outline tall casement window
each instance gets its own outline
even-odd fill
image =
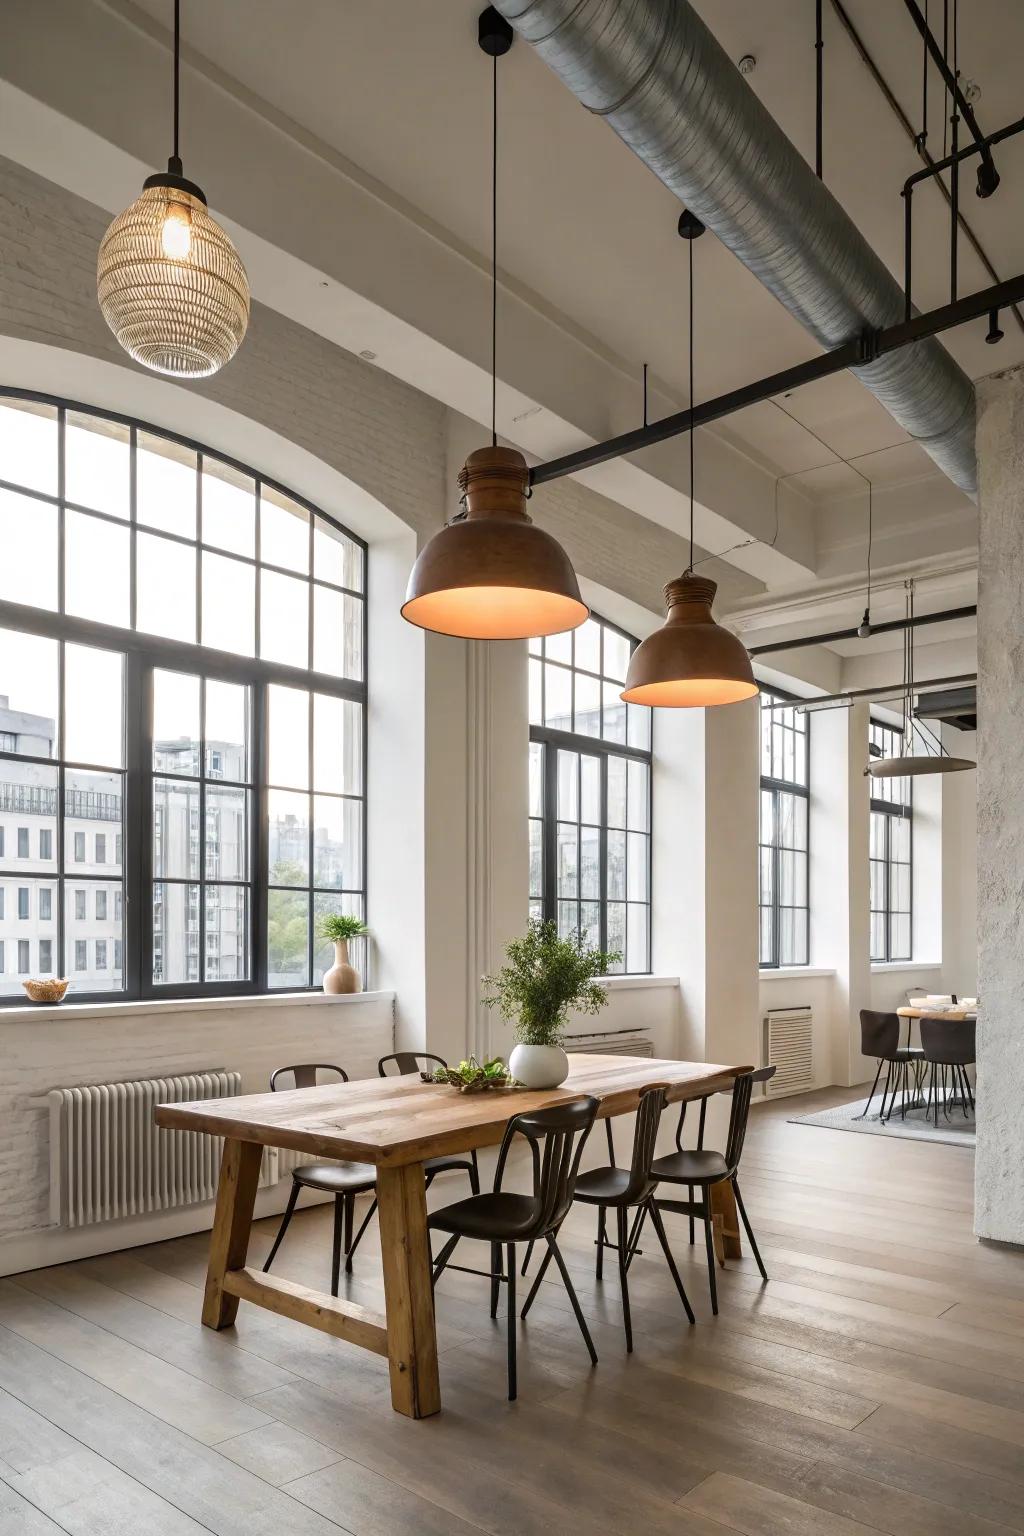
[[[809,716],[785,705],[779,695],[761,691],[761,723],[759,846],[759,951],[761,968],[808,964],[809,955],[808,834],[809,814]]]
[[[332,911],[365,917],[365,546],[328,515],[250,469],[157,428],[66,402],[0,389],[0,845],[0,951],[18,958],[0,977],[0,999],[22,1000],[21,974],[70,976],[74,993],[97,999],[256,992],[314,987],[332,958],[316,934],[317,918]]]
[[[623,960],[616,969],[634,973],[649,972],[651,963],[651,710],[623,703],[620,698],[630,654],[638,642],[605,621],[593,617],[576,631],[530,642],[530,916],[556,920],[561,934],[580,931],[591,945],[621,953]]]
[[[912,780],[908,775],[892,778],[870,779],[870,958],[874,963],[912,959]],[[869,743],[872,757],[898,757],[903,747],[903,731],[872,720],[869,726]]]

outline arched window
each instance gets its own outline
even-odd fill
[[[318,918],[332,911],[365,916],[365,546],[332,517],[248,467],[164,430],[71,402],[5,389],[0,392],[0,990],[0,999],[22,1002],[24,976],[68,976],[72,995],[95,1000],[301,990],[317,984],[331,956],[316,934]]]

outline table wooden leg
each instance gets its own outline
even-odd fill
[[[395,1410],[414,1418],[423,1418],[441,1411],[429,1243],[426,1222],[425,1178],[422,1163],[393,1168],[379,1166],[377,1173],[377,1192],[384,1279],[392,1403]]]
[[[202,1313],[202,1323],[215,1330],[231,1326],[236,1318],[239,1298],[226,1292],[223,1287],[224,1273],[244,1267],[263,1152],[262,1145],[226,1138],[221,1163],[214,1222],[211,1234],[207,1278]]]
[[[719,1263],[723,1265],[726,1259],[738,1259],[742,1257],[742,1248],[735,1196],[731,1180],[725,1179],[712,1185],[710,1191],[714,1247]]]

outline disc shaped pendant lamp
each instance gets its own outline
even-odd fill
[[[975,761],[949,755],[938,736],[915,718],[913,711],[914,691],[914,585],[911,579],[905,583],[907,589],[903,651],[904,672],[902,701],[904,721],[901,751],[896,757],[871,759],[864,771],[866,776],[877,779],[924,776],[974,770],[977,766]],[[913,751],[915,732],[919,738],[924,749],[920,754]]]
[[[230,238],[209,213],[203,189],[184,177],[178,147],[180,55],[180,0],[174,0],[174,63],[173,67],[174,143],[167,171],[147,177],[140,197],[112,222],[98,248],[97,289],[101,312],[120,345],[136,361],[153,371],[181,378],[201,378],[215,373],[235,354],[246,332],[251,298],[245,269]]]
[[[497,213],[497,60],[512,46],[512,28],[492,6],[479,14],[478,44],[492,60],[491,435],[491,445],[471,452],[458,478],[463,510],[430,539],[415,561],[401,613],[412,623],[430,631],[458,637],[490,640],[535,638],[576,628],[590,616],[570,561],[558,542],[528,517],[529,470],[519,450],[498,445],[496,429]]]
[[[711,609],[718,585],[711,579],[695,575],[693,525],[694,499],[694,436],[692,422],[689,437],[690,459],[690,565],[684,574],[664,588],[667,613],[664,624],[645,639],[632,654],[621,699],[629,703],[668,708],[710,707],[740,702],[758,694],[749,655],[739,639],[715,622]],[[689,244],[689,399],[692,412],[694,397],[693,324],[694,318],[693,243],[704,230],[702,223],[686,210],[679,219],[679,233]]]

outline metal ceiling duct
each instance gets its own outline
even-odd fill
[[[826,349],[850,340],[867,327],[884,327],[903,319],[903,290],[853,222],[776,123],[687,0],[498,0],[497,7],[590,112],[604,116],[616,133],[761,281]],[[953,482],[972,496],[977,490],[974,385],[938,342],[931,338],[853,370],[903,428],[918,441]]]

